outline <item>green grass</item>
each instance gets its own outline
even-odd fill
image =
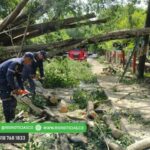
[[[120,82],[126,84],[126,85],[130,85],[138,83],[138,80],[135,78],[129,79],[125,78]]]
[[[150,78],[150,73],[146,73],[145,72],[144,77]]]

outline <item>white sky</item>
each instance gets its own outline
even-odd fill
[[[138,4],[136,6],[140,8],[146,9],[147,8],[146,1],[148,0],[139,0],[142,1]],[[130,1],[126,0],[117,0],[119,2],[120,1],[120,3],[124,2],[122,3],[126,4]],[[77,0],[85,3],[86,3],[89,1],[87,0]]]

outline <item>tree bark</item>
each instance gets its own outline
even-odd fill
[[[3,21],[0,25],[0,31],[5,30],[3,29],[7,29],[6,28],[18,15],[27,3],[29,0],[22,0],[17,6],[13,12],[3,20]]]
[[[140,79],[144,78],[145,63],[146,59],[146,53],[148,48],[149,40],[149,35],[145,35],[147,36],[144,36],[144,42],[143,51],[142,51],[140,56],[139,57],[138,72],[138,77],[137,75],[138,79]],[[148,5],[147,14],[145,25],[145,27],[150,27],[150,0],[148,1]]]
[[[82,23],[76,23],[77,19],[78,21],[82,21],[84,19],[88,19],[92,17],[95,17],[94,14],[87,14],[89,15],[85,15],[78,18],[77,17],[65,19],[63,20],[53,21],[45,23],[37,24],[29,26],[28,29],[27,34],[28,32],[27,38],[31,38],[34,37],[50,32],[56,31],[60,29],[74,28],[77,27],[84,25],[96,24],[105,23],[107,20],[107,18],[94,21],[89,21]],[[20,41],[22,39],[24,32],[24,31],[26,27],[19,27],[21,28],[14,29],[0,33],[0,42],[3,43],[5,42],[6,44],[10,43],[10,39],[8,35],[7,35],[10,31],[14,40],[14,42],[16,41]]]
[[[48,50],[49,52],[50,57],[54,56],[55,55],[60,53],[64,53],[64,52],[69,50],[70,49],[75,48],[80,46],[84,46],[88,44],[93,44],[110,40],[120,39],[136,37],[147,35],[150,33],[150,28],[143,28],[141,29],[136,29],[120,31],[113,32],[102,35],[98,35],[87,39],[71,39],[63,41],[61,41],[49,44],[45,44],[35,45],[37,44],[31,45],[25,45],[23,48],[22,52],[32,51],[32,52],[41,50],[42,49]],[[14,48],[15,49],[17,53],[20,48],[20,46],[8,46],[6,47],[0,47],[0,51],[1,55],[0,60],[2,61],[5,57],[7,60],[7,58],[15,56],[16,52],[15,54]]]
[[[92,21],[88,21],[83,23],[79,23],[65,24],[58,24],[58,26],[56,25],[45,24],[45,26],[40,25],[36,27],[39,29],[31,30],[32,31],[27,33],[29,34],[26,36],[27,39],[36,37],[50,32],[54,32],[58,30],[65,29],[69,29],[83,26],[88,25],[96,24],[105,23],[106,21],[106,19],[102,19],[100,20]],[[14,42],[19,42],[22,38],[23,35],[22,34],[13,38],[14,40]]]
[[[108,145],[111,150],[124,150],[121,146],[113,142],[109,139],[106,139],[106,141]]]
[[[23,46],[22,51],[22,53],[30,51],[33,52],[40,51],[38,50],[44,49],[48,51],[49,53],[49,57],[52,57],[58,54],[63,53],[67,51],[72,48],[80,46],[80,45],[83,41],[83,39],[71,39],[69,40],[68,40],[57,42],[50,44],[45,44],[35,45],[37,44],[31,45],[27,45]],[[16,57],[18,53],[21,48],[21,46],[9,46],[7,47],[0,47],[0,62],[1,62],[9,58]],[[14,50],[15,48],[15,52]]]
[[[108,126],[111,130],[112,136],[116,139],[120,138],[122,136],[126,133],[122,131],[118,129],[117,129],[113,122],[111,118],[112,117],[108,115],[104,115],[106,116],[103,116],[102,120],[104,120],[104,121]]]
[[[130,145],[130,146],[127,147],[127,150],[144,150],[150,148],[150,138],[145,138],[147,139],[144,139],[135,143]]]

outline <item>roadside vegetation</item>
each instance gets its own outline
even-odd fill
[[[45,66],[45,79],[43,83],[44,87],[48,88],[52,88],[63,87],[61,88],[70,87],[74,87],[80,84],[81,81],[85,83],[96,83],[97,81],[97,77],[91,73],[90,66],[86,61],[77,61],[69,60],[68,58],[62,59],[64,58],[57,58],[53,59],[52,59],[50,63],[46,63]]]

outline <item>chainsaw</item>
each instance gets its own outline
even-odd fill
[[[31,99],[32,95],[31,97],[32,94],[27,90],[16,90],[18,91],[14,91],[16,92],[11,94],[16,98],[18,102],[22,102],[29,106],[30,108],[38,114],[41,114],[43,111],[32,103]]]

